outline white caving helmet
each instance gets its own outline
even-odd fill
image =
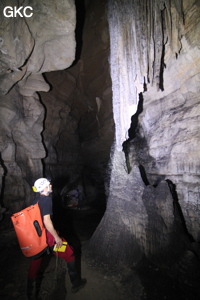
[[[33,187],[33,191],[36,192],[42,192],[49,184],[50,186],[50,181],[48,179],[44,178],[40,178],[36,180]]]

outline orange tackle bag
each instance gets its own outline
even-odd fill
[[[32,205],[12,215],[11,218],[17,237],[19,244],[23,254],[27,257],[36,258],[43,254],[47,249],[48,245],[46,239],[46,230],[43,223],[38,203],[34,204],[36,205]]]

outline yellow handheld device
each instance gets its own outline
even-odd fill
[[[54,246],[53,251],[58,252],[65,252],[67,246],[67,242],[63,242],[62,246],[58,248],[56,245]]]

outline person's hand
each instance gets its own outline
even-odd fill
[[[56,246],[58,248],[60,248],[61,247],[63,242],[61,238],[59,236],[55,238]]]

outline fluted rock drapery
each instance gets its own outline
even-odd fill
[[[199,157],[200,152],[199,125],[200,101],[198,89],[200,66],[199,62],[200,52],[198,35],[200,10],[196,1],[119,1],[110,0],[108,17],[110,33],[110,60],[113,96],[113,111],[116,129],[116,142],[113,146],[108,202],[106,213],[90,242],[90,247],[100,259],[95,260],[106,262],[111,267],[121,261],[121,265],[134,266],[141,258],[142,254],[158,263],[169,261],[176,255],[181,255],[190,240],[198,243],[200,238],[199,191]],[[110,246],[116,243],[120,244],[120,250]],[[111,253],[104,259],[101,254],[107,252]],[[100,243],[101,249],[97,250]]]
[[[0,4],[1,17],[0,36],[0,63],[1,67],[0,78],[1,82],[0,87],[1,97],[0,101],[1,113],[0,146],[1,158],[1,162],[5,178],[4,197],[4,205],[14,211],[21,206],[17,202],[30,203],[31,186],[36,178],[43,176],[43,168],[41,159],[45,158],[46,152],[42,140],[41,133],[43,130],[44,112],[44,108],[39,99],[36,91],[48,91],[50,87],[43,78],[42,73],[57,70],[64,69],[70,66],[75,57],[75,34],[76,18],[74,1],[70,0],[63,0],[58,3],[54,1],[43,0],[39,1],[32,0],[20,1],[15,0],[13,1],[2,0]],[[3,8],[6,6],[29,6],[33,7],[33,14],[31,18],[26,18],[18,16],[13,18],[6,18],[3,14]]]

